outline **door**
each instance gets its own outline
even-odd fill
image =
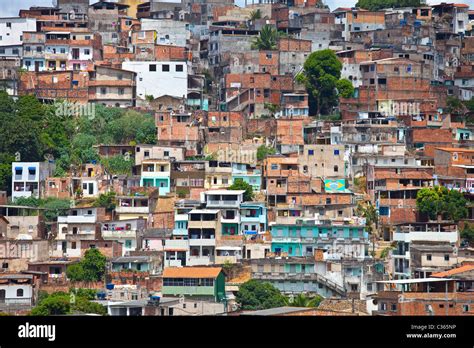
[[[36,61],[35,64],[35,72],[39,72],[40,68],[40,62]]]
[[[5,303],[6,294],[6,290],[2,289],[1,291],[0,289],[0,303]]]
[[[93,183],[89,183],[88,188],[88,193],[89,195],[93,195],[94,193],[93,187]]]

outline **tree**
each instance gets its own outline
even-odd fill
[[[469,245],[473,245],[474,243],[474,226],[471,224],[466,224],[462,230],[461,233],[461,238],[465,239],[467,241]]]
[[[93,282],[100,281],[103,277],[105,273],[106,267],[106,258],[98,249],[94,248],[86,251],[84,257],[81,262],[84,272],[84,280]]]
[[[258,10],[254,10],[250,12],[249,16],[249,20],[253,21],[259,19],[263,18],[262,17],[262,14],[260,9],[256,9]]]
[[[81,281],[84,279],[84,270],[81,263],[76,263],[67,267],[66,274],[67,278],[72,281],[76,282]]]
[[[107,211],[111,211],[115,209],[116,203],[116,193],[112,191],[104,194],[100,194],[98,198],[94,201],[93,206],[96,207],[101,207],[106,208]]]
[[[468,215],[467,204],[468,201],[464,198],[463,194],[455,190],[449,190],[443,186],[436,186],[431,188],[424,188],[418,191],[416,200],[417,208],[421,213],[427,214],[430,219],[433,220],[439,217],[451,220],[458,221],[464,218]]]
[[[257,152],[257,160],[259,161],[263,161],[268,155],[272,155],[276,153],[276,150],[272,147],[268,147],[264,145],[262,145],[258,147]]]
[[[31,315],[38,316],[64,315],[70,313],[71,309],[70,296],[64,293],[56,293],[58,294],[53,294],[43,299],[36,307],[31,310]]]
[[[233,184],[227,189],[232,190],[244,190],[243,199],[245,201],[252,201],[254,196],[253,190],[252,186],[241,179],[235,179]]]
[[[334,52],[329,49],[312,52],[303,65],[304,71],[297,75],[297,80],[305,85],[309,95],[309,102],[311,113],[315,113],[319,116],[321,112],[326,114],[330,113],[333,107],[337,105],[338,101],[338,94],[344,97],[353,95],[353,89],[348,85],[351,85],[350,81],[340,80],[342,64],[337,58]]]
[[[91,302],[95,297],[95,291],[90,289],[71,289],[69,293],[63,292],[56,292],[51,294],[43,293],[38,302],[38,305],[31,311],[31,315],[38,316],[64,315],[73,314],[74,312],[91,313],[102,315],[107,315],[107,308],[95,302]],[[91,296],[92,292],[94,295]]]
[[[277,43],[279,35],[277,31],[273,26],[266,24],[262,28],[258,36],[253,40],[251,47],[252,49],[265,50],[277,50]]]
[[[375,234],[377,233],[378,229],[379,216],[378,211],[374,205],[369,201],[365,203],[359,203],[356,211],[358,215],[366,219],[366,226],[367,232],[371,235],[372,241],[372,256],[375,257]]]
[[[287,302],[285,296],[282,295],[280,291],[271,284],[267,282],[263,282],[253,279],[241,285],[235,299],[240,305],[243,310],[259,310],[285,306]]]
[[[456,97],[450,96],[446,98],[446,111],[451,114],[464,114],[467,108],[461,100]]]
[[[296,296],[296,297],[291,300],[293,301],[288,301],[290,306],[297,307],[318,307],[323,298],[321,296],[317,295],[313,297],[309,297],[301,293]]]
[[[108,173],[112,175],[118,175],[123,174],[130,175],[132,172],[133,164],[132,160],[128,159],[121,155],[117,155],[107,158],[101,158],[100,162],[102,163]]]
[[[357,7],[371,11],[376,11],[385,8],[390,8],[413,7],[418,7],[422,5],[420,0],[360,0],[356,3],[356,7]]]

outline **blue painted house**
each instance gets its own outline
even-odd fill
[[[141,170],[140,186],[147,187],[157,187],[159,190],[159,195],[165,195],[170,192],[170,165],[169,161],[161,160],[151,160],[142,161]]]
[[[254,191],[260,191],[262,182],[261,171],[250,167],[249,165],[240,163],[232,163],[232,183],[239,179],[243,180],[243,181],[252,186]]]
[[[267,209],[264,203],[252,202],[243,202],[240,207],[240,215],[241,219],[240,226],[241,234],[248,235],[253,235],[262,234],[267,231]]]
[[[330,222],[322,223],[316,223],[316,220],[298,219],[295,224],[282,224],[272,223],[270,228],[272,239],[271,251],[276,254],[285,254],[289,256],[313,256],[315,249],[323,249],[327,250],[330,257],[336,258],[347,257],[364,258],[368,256],[368,247],[369,245],[368,234],[365,230],[365,226],[350,224],[341,225],[331,224]]]

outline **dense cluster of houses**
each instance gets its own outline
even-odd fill
[[[39,290],[53,291],[70,287],[65,271],[94,247],[108,258],[106,279],[94,285],[110,315],[207,315],[239,312],[235,297],[240,285],[251,279],[268,281],[286,295],[316,294],[326,298],[318,309],[286,308],[252,313],[256,315],[472,315],[474,311],[474,249],[460,237],[460,229],[474,219],[472,205],[464,222],[430,220],[416,209],[417,191],[438,184],[462,192],[469,201],[474,193],[474,151],[467,113],[449,109],[448,96],[469,102],[474,94],[474,13],[467,5],[448,3],[372,11],[356,8],[328,9],[318,0],[264,1],[238,8],[232,0],[118,1],[89,4],[89,0],[57,0],[56,6],[23,8],[15,18],[0,18],[0,80],[12,96],[31,94],[46,102],[62,99],[82,104],[91,103],[150,111],[155,115],[157,144],[96,144],[95,149],[101,157],[123,155],[133,161],[133,175],[111,175],[98,163],[88,163],[62,177],[53,177],[55,162],[12,163],[12,191],[0,193],[0,311],[21,312],[34,306]],[[343,66],[341,76],[351,81],[355,89],[352,98],[340,98],[337,122],[310,115],[308,92],[296,79],[311,51],[333,49]],[[70,211],[53,222],[46,222],[43,208],[14,205],[19,197],[71,199]],[[251,47],[254,39],[266,24],[282,32],[275,49],[261,50]],[[369,234],[365,219],[357,214],[357,205],[371,200],[379,215],[377,233]],[[97,207],[97,197],[115,191],[115,208]],[[228,189],[240,180],[253,187],[253,199],[246,197],[246,190]],[[263,159],[259,152],[272,149]]]

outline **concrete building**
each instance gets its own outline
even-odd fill
[[[12,200],[22,197],[34,197],[39,198],[43,195],[45,188],[45,184],[46,178],[52,176],[54,169],[54,164],[46,162],[12,162]]]
[[[188,70],[186,62],[179,62],[171,61],[167,62],[161,61],[150,62],[134,61],[130,61],[122,63],[122,68],[126,70],[135,72],[137,75],[137,98],[144,100],[147,96],[160,97],[164,95],[179,97],[187,96],[188,90]]]

